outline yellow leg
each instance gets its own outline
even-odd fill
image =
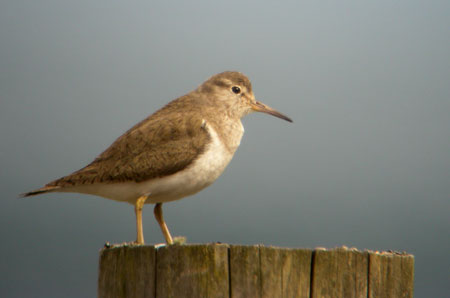
[[[164,220],[163,216],[162,207],[162,203],[157,203],[155,206],[154,210],[154,214],[156,219],[158,222],[162,232],[166,240],[166,243],[169,245],[173,244],[173,240],[171,235]]]
[[[136,224],[137,232],[137,238],[136,243],[139,244],[144,244],[144,240],[142,222],[142,209],[147,198],[147,196],[142,196],[137,199],[137,200],[135,204]]]

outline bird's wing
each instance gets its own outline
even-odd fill
[[[69,187],[74,185],[133,181],[139,182],[154,178],[170,175],[187,167],[205,150],[211,138],[206,125],[206,121],[194,115],[179,115],[156,120],[150,117],[139,123],[120,137],[91,163],[87,166],[69,175],[49,183],[45,187]]]

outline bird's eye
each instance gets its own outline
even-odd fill
[[[242,91],[241,90],[239,87],[235,86],[234,85],[231,89],[233,93],[238,94]]]

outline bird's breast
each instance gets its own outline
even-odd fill
[[[185,169],[172,175],[142,183],[147,185],[147,190],[150,195],[146,202],[147,203],[164,202],[176,200],[194,194],[212,184],[223,172],[231,160],[243,134],[243,130],[234,136],[231,143],[226,144],[223,138],[221,138],[215,128],[207,123],[206,128],[210,136],[210,141],[203,153],[199,155],[197,159],[189,166]]]

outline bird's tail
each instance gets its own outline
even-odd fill
[[[60,186],[44,186],[44,187],[28,192],[20,194],[19,196],[22,197],[26,197],[33,196],[45,193],[57,191],[59,188],[60,190]]]

